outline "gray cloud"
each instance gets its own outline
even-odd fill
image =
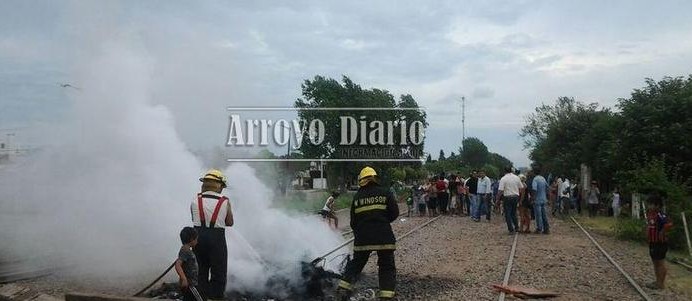
[[[63,91],[52,89],[53,82],[69,80],[70,68],[80,58],[80,42],[90,35],[126,35],[149,56],[155,77],[149,89],[153,102],[171,107],[179,133],[192,148],[217,146],[225,130],[226,106],[242,104],[288,106],[299,96],[302,81],[317,74],[338,78],[345,74],[364,86],[385,88],[395,94],[410,93],[424,106],[429,107],[430,131],[450,130],[459,125],[454,121],[457,109],[452,110],[450,99],[462,95],[468,96],[467,122],[484,129],[483,134],[496,130],[507,139],[521,145],[517,136],[507,134],[518,129],[523,116],[542,102],[548,102],[561,95],[597,99],[608,105],[643,83],[643,77],[686,74],[692,61],[691,25],[692,4],[681,2],[652,6],[646,1],[609,2],[608,6],[594,0],[569,3],[542,1],[472,1],[461,5],[455,1],[416,2],[410,1],[354,2],[293,1],[268,5],[253,1],[197,3],[158,1],[105,3],[86,1],[2,1],[0,9],[0,127],[20,123],[29,124],[45,120],[54,112],[70,107]],[[432,149],[452,148],[449,141],[429,134],[428,146]],[[527,163],[525,151],[517,151],[512,161]],[[213,133],[199,136],[202,129]]]

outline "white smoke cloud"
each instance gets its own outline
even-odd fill
[[[280,277],[291,280],[298,280],[300,276],[300,261],[311,261],[342,242],[341,234],[333,231],[315,216],[303,216],[291,215],[271,207],[272,196],[270,191],[254,174],[254,170],[246,164],[233,164],[226,171],[229,177],[229,189],[228,194],[231,200],[236,224],[229,233],[229,267],[231,279],[229,285],[232,289],[252,292],[261,287],[272,277]]]
[[[76,280],[99,279],[105,283],[133,275],[153,275],[169,264],[175,257],[180,244],[177,232],[184,226],[190,225],[190,202],[199,189],[198,176],[206,169],[179,138],[172,115],[164,105],[153,105],[151,85],[156,68],[155,60],[132,33],[105,34],[92,30],[91,39],[80,52],[71,77],[80,84],[81,91],[72,91],[69,120],[42,130],[47,146],[40,152],[0,172],[0,227],[7,230],[0,237],[4,241],[0,250],[9,257],[44,259],[57,266],[70,266],[63,274]],[[229,288],[260,293],[269,277],[279,275],[291,278],[298,275],[300,260],[309,260],[341,242],[340,236],[314,217],[290,215],[271,207],[272,192],[256,177],[252,168],[243,164],[227,167],[230,185],[227,194],[231,197],[237,225],[227,232],[229,251]]]

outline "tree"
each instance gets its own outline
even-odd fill
[[[531,159],[554,171],[577,170],[581,162],[590,166],[594,177],[610,187],[614,180],[627,192],[656,193],[667,195],[666,208],[673,218],[689,208],[690,187],[692,183],[692,141],[692,118],[692,75],[685,77],[665,77],[659,82],[646,78],[646,87],[634,89],[629,98],[619,99],[617,105],[618,111],[614,112],[608,109],[600,109],[594,104],[586,105],[571,98],[560,97],[554,106],[543,105],[526,118],[526,123],[520,133],[530,151]],[[682,242],[682,233],[674,231],[671,235],[671,242]]]
[[[446,159],[444,153],[444,152],[441,148],[440,151],[438,159],[440,161],[444,161]]]
[[[426,158],[426,164],[428,163],[432,163],[432,158],[430,154],[428,154]]]
[[[569,97],[559,97],[554,106],[544,105],[536,108],[535,112],[526,117],[526,123],[519,133],[524,138],[525,146],[531,148],[530,157],[534,162],[538,162],[542,165],[544,170],[558,173],[577,174],[581,163],[585,163],[591,166],[591,162],[586,162],[587,156],[582,147],[584,138],[589,136],[594,125],[601,118],[610,114],[608,110],[599,110],[597,104],[584,104]]]
[[[659,158],[677,181],[692,184],[692,138],[692,96],[692,74],[685,79],[681,77],[672,78],[668,76],[657,82],[652,79],[646,79],[646,86],[633,91],[630,98],[620,99],[617,106],[621,111],[621,118],[617,134],[620,145],[618,149],[619,159],[625,162],[625,168],[629,169],[641,166],[642,162],[646,162]]]
[[[469,166],[473,168],[479,168],[483,166],[488,160],[489,153],[487,148],[483,142],[479,139],[474,137],[470,137],[465,139],[462,143],[463,147],[460,151],[460,155],[463,162]]]
[[[386,175],[389,168],[399,163],[382,162],[382,153],[397,154],[411,154],[409,158],[415,159],[422,158],[424,143],[416,144],[407,137],[401,137],[401,130],[394,130],[392,134],[394,145],[384,143],[348,144],[342,143],[342,131],[341,127],[342,117],[349,117],[355,119],[358,123],[363,122],[369,127],[365,137],[390,137],[386,132],[372,130],[372,124],[385,124],[389,127],[389,122],[396,126],[404,126],[403,119],[407,125],[417,121],[423,125],[423,129],[427,126],[426,115],[423,111],[418,109],[418,104],[411,95],[401,95],[398,101],[388,91],[376,88],[364,89],[349,78],[344,76],[341,83],[333,79],[315,75],[313,79],[305,81],[302,85],[302,98],[297,99],[294,105],[298,110],[298,116],[302,124],[307,125],[317,119],[325,124],[324,141],[317,144],[309,143],[311,136],[309,130],[302,133],[303,142],[299,148],[304,158],[349,159],[356,155],[360,159],[373,159],[369,162],[335,162],[328,165],[328,169],[338,170],[340,175],[337,179],[328,181],[340,183],[352,182],[358,170],[367,164],[381,171],[383,179],[391,178]],[[317,108],[351,108],[349,107],[362,108],[374,107],[379,108],[392,108],[392,110],[313,110]],[[402,164],[420,167],[420,163],[412,162]],[[358,142],[362,137],[357,137]],[[402,146],[401,141],[405,142]]]
[[[497,170],[502,170],[507,166],[513,166],[512,162],[510,160],[503,156],[493,152],[492,151],[489,155],[488,163],[493,166],[497,168],[499,169]]]

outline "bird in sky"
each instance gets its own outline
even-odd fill
[[[79,91],[82,90],[78,87],[72,85],[68,83],[58,83],[59,86],[63,88],[71,88]]]

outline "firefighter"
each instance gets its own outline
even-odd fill
[[[351,296],[355,279],[361,272],[373,251],[377,251],[379,274],[379,288],[378,297],[382,300],[392,300],[395,294],[396,274],[394,254],[395,246],[395,238],[390,224],[398,217],[399,211],[394,194],[390,189],[380,186],[376,171],[372,168],[367,166],[361,170],[358,178],[359,182],[359,189],[355,195],[350,210],[350,224],[354,234],[353,258],[346,266],[344,274],[338,285],[337,294],[337,300],[348,300]]]
[[[199,267],[199,285],[205,295],[210,299],[224,299],[227,273],[227,248],[225,236],[225,227],[231,227],[234,223],[232,211],[229,199],[220,192],[227,186],[226,178],[220,170],[212,169],[199,179],[202,183],[201,190],[191,204],[191,211],[193,224],[198,233],[198,243],[193,250],[197,259]]]

